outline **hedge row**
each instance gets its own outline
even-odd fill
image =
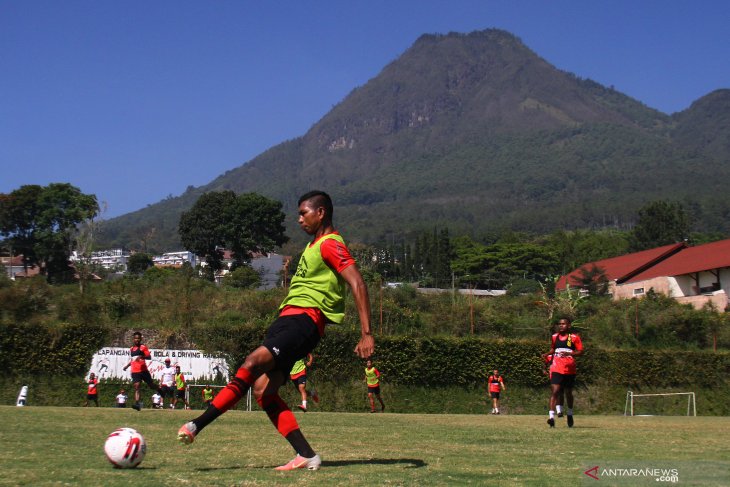
[[[376,367],[388,377],[388,381],[406,385],[449,386],[473,386],[482,383],[495,367],[512,383],[528,386],[539,386],[545,384],[544,366],[540,355],[548,351],[548,344],[540,341],[492,340],[473,338],[440,338],[383,337],[377,340]],[[587,345],[585,354],[577,359],[579,381],[588,384],[605,382],[633,387],[680,387],[689,386],[714,387],[727,385],[730,374],[730,354],[707,352],[637,351],[617,351],[594,349]],[[354,375],[363,375],[362,362],[353,358],[352,350],[357,340],[357,333],[334,333],[327,334],[315,352],[319,357],[318,365],[328,377],[341,380]]]
[[[482,384],[492,369],[498,368],[513,385],[538,386],[545,384],[541,356],[548,348],[545,342],[532,341],[437,337],[425,338],[385,336],[376,338],[377,346],[374,360],[377,367],[392,384],[423,386],[459,386],[472,387]],[[605,382],[633,387],[679,387],[691,385],[697,387],[727,386],[730,375],[730,353],[654,351],[614,351],[591,348],[588,343],[585,355],[578,359],[579,380],[586,384]],[[0,327],[0,369],[9,374],[81,375],[86,372],[95,351],[108,344],[112,331],[95,325],[62,324],[54,329],[32,324],[21,324]],[[316,349],[316,372],[321,379],[336,383],[350,381],[363,375],[363,362],[352,353],[360,334],[356,332],[332,327]],[[261,343],[266,331],[264,327],[217,325],[187,329],[185,336],[203,350],[228,352],[233,371],[248,353]],[[148,342],[151,347],[159,346]]]

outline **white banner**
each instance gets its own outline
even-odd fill
[[[151,360],[147,360],[147,366],[153,378],[158,381],[165,366],[164,358],[170,358],[172,366],[179,366],[187,381],[206,382],[215,380],[229,382],[229,372],[225,353],[206,353],[196,350],[150,349]],[[131,357],[129,348],[113,347],[107,347],[99,350],[93,357],[90,369],[86,375],[86,379],[93,371],[99,380],[110,379],[131,380],[131,373],[129,367],[126,371],[122,368],[129,363]]]

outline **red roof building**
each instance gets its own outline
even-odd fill
[[[582,287],[581,279],[585,272],[596,266],[601,269],[608,280],[609,287],[608,291],[616,300],[644,296],[650,289],[674,298],[681,302],[691,304],[698,309],[711,302],[720,311],[729,309],[728,290],[730,286],[730,239],[691,247],[684,243],[670,245],[586,264],[559,279],[556,288],[563,291],[567,287]]]

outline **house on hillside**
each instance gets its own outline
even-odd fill
[[[730,288],[730,239],[691,247],[684,242],[585,264],[559,279],[556,285],[557,290],[565,290],[568,285],[573,288],[584,288],[588,276],[607,280],[609,294],[616,300],[644,296],[651,288],[655,292],[664,294],[680,302],[690,304],[699,309],[709,302],[721,311],[730,311],[730,303],[727,292]]]
[[[175,252],[169,252],[158,255],[152,257],[154,267],[171,268],[181,268],[186,263],[190,264],[191,267],[195,268],[197,264],[198,260],[197,256],[193,253],[188,251],[179,251]]]
[[[12,280],[19,278],[24,278],[36,276],[40,273],[40,268],[36,266],[31,266],[26,269],[23,264],[23,258],[22,254],[17,256],[9,257],[5,256],[0,258],[0,262],[6,275]]]
[[[91,264],[97,265],[105,269],[120,272],[126,272],[129,258],[131,254],[128,250],[121,248],[111,249],[91,252],[90,257],[86,258],[80,255],[77,251],[73,251],[68,259],[73,263],[84,260]]]

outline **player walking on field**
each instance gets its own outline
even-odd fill
[[[87,394],[85,403],[83,407],[87,407],[90,400],[94,402],[97,408],[99,407],[98,398],[98,392],[97,390],[98,380],[92,371],[88,380]]]
[[[500,393],[502,390],[506,390],[504,383],[503,377],[499,374],[497,369],[493,369],[493,374],[489,376],[488,380],[489,388],[489,392],[492,400],[493,406],[491,414],[500,414],[499,407]]]
[[[175,409],[177,404],[178,400],[182,400],[184,404],[185,409],[190,409],[189,404],[185,396],[186,388],[186,383],[184,375],[181,371],[180,366],[175,366],[175,374],[174,378],[175,382],[176,390],[171,409]]]
[[[371,414],[376,412],[374,399],[376,396],[381,406],[381,412],[384,412],[385,406],[380,394],[380,378],[381,374],[373,365],[372,361],[369,358],[366,363],[365,372],[365,379],[368,389],[368,397],[371,409]]]
[[[297,453],[295,458],[276,470],[292,470],[302,468],[318,470],[322,461],[304,437],[291,410],[278,394],[278,390],[288,380],[293,364],[303,358],[315,348],[324,332],[325,324],[342,322],[344,315],[345,282],[351,287],[361,325],[361,338],[353,351],[363,359],[373,354],[375,345],[370,326],[370,304],[366,285],[342,238],[333,227],[333,208],[330,196],[320,191],[312,191],[299,198],[298,224],[313,239],[306,247],[301,257],[288,294],[280,306],[278,318],[272,323],[262,344],[248,355],[232,380],[213,400],[212,404],[199,416],[181,427],[178,432],[178,439],[185,444],[192,443],[201,430],[237,403],[251,387],[256,400],[279,432],[290,444]],[[251,439],[252,446],[258,444],[258,439]]]
[[[126,371],[131,365],[131,374],[135,392],[135,404],[131,407],[140,412],[142,405],[140,398],[140,383],[143,381],[152,389],[161,394],[161,389],[155,385],[145,361],[151,359],[150,351],[147,346],[142,344],[142,334],[139,332],[133,332],[133,345],[130,349],[131,361],[122,368]]]
[[[567,421],[568,427],[573,427],[574,422],[573,415],[573,390],[576,374],[576,368],[575,357],[583,355],[583,347],[580,337],[576,334],[571,332],[571,321],[567,318],[561,318],[558,323],[558,333],[553,334],[551,340],[551,348],[547,355],[553,355],[550,371],[551,392],[548,423],[551,428],[555,426],[556,405],[561,402],[560,398],[563,393],[567,407]]]
[[[301,395],[302,401],[298,407],[302,412],[307,412],[307,402],[308,392],[306,388],[307,382],[307,371],[313,362],[313,358],[312,354],[308,354],[306,358],[308,360],[301,359],[295,362],[290,372],[290,379]],[[319,397],[315,389],[312,389],[311,394],[312,398],[316,403],[319,402]]]
[[[214,397],[214,392],[210,385],[206,385],[204,389],[203,387],[202,394],[203,404],[207,407],[211,405]]]
[[[169,357],[164,359],[165,366],[161,372],[160,378],[161,392],[160,394],[163,399],[162,406],[164,409],[164,399],[169,396],[169,405],[171,409],[174,409],[175,392],[175,380],[176,368],[171,365],[171,360]]]

